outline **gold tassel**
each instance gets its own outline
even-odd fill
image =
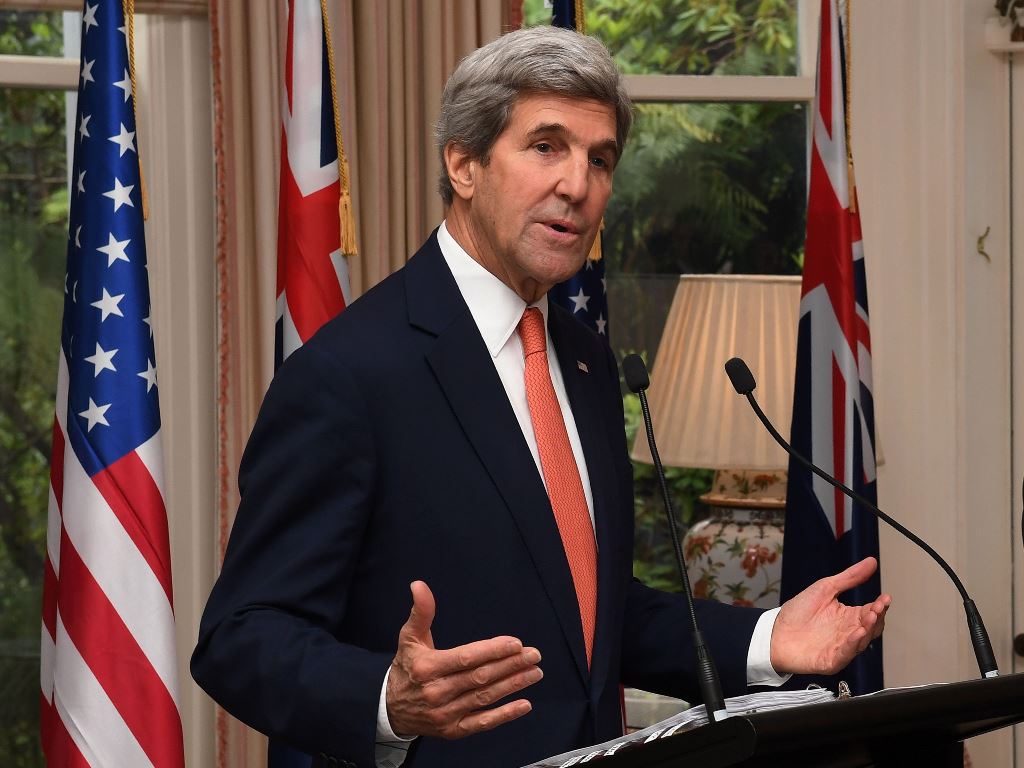
[[[328,60],[337,147],[340,189],[339,207],[340,241],[340,252],[347,256],[358,256],[355,220],[352,202],[351,187],[347,157],[345,153],[340,122],[336,77],[333,58],[333,47],[327,9],[327,0],[321,0],[322,20]]]
[[[850,201],[850,211],[852,214],[856,214],[858,209],[855,178],[854,169],[852,158],[848,163],[848,184]]]
[[[343,189],[339,199],[339,215],[341,230],[340,250],[343,254],[350,255],[357,254],[355,222],[351,195],[348,189]]]
[[[603,256],[602,249],[602,235],[605,225],[604,219],[602,218],[599,228],[599,230],[588,255],[588,260],[595,262],[601,260]]]

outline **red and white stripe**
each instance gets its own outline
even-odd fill
[[[42,739],[48,766],[76,766],[183,768],[182,727],[178,704],[177,673],[168,530],[163,497],[159,432],[142,446],[90,478],[67,437],[68,364],[61,353],[53,441],[41,642]]]

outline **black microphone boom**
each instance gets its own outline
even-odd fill
[[[754,378],[747,365],[741,358],[732,358],[725,365],[725,370],[738,394],[745,396],[759,419],[777,443],[791,456],[816,475],[871,511],[880,519],[912,541],[929,554],[949,576],[963,599],[971,640],[982,676],[986,678],[999,676],[998,669],[991,643],[977,607],[954,571],[936,551],[919,537],[882,511],[870,501],[825,472],[793,449],[774,427],[762,411],[752,393],[756,386]]]
[[[707,714],[709,723],[726,719],[729,715],[725,704],[719,677],[710,652],[705,643],[696,618],[693,595],[684,559],[674,511],[664,471],[655,442],[652,422],[645,391],[649,384],[649,375],[641,356],[633,354],[624,358],[622,368],[627,385],[631,391],[639,395],[648,442],[662,493],[680,575],[692,624],[693,640],[697,656],[697,669],[698,683]]]

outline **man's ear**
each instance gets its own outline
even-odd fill
[[[444,148],[444,158],[448,176],[456,196],[465,200],[471,200],[474,190],[474,172],[478,164],[469,154],[465,148],[455,142],[449,142]]]

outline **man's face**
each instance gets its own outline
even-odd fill
[[[534,94],[518,98],[506,129],[498,137],[486,165],[451,146],[446,154],[456,196],[448,218],[449,230],[466,251],[528,302],[533,302],[555,284],[571,277],[582,267],[593,242],[612,189],[612,175],[617,156],[615,115],[612,107],[604,103],[549,94]]]

